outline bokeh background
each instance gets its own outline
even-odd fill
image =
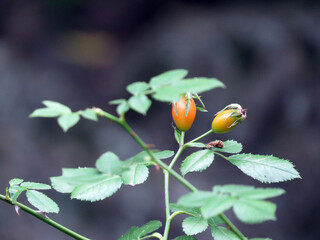
[[[95,160],[104,152],[113,151],[124,160],[141,150],[138,146],[119,126],[102,119],[97,123],[83,120],[65,135],[53,119],[31,119],[27,116],[46,99],[61,102],[76,110],[97,106],[113,113],[115,109],[107,103],[113,99],[130,96],[125,89],[126,85],[134,81],[148,81],[153,76],[170,69],[183,68],[189,70],[189,76],[217,77],[227,85],[227,90],[218,89],[201,95],[210,113],[198,113],[193,127],[185,138],[190,139],[208,130],[214,113],[230,103],[237,102],[249,109],[247,121],[229,133],[217,136],[222,140],[233,139],[243,143],[245,152],[274,155],[291,160],[302,174],[302,179],[279,184],[265,185],[253,180],[222,159],[216,158],[213,165],[202,174],[192,173],[186,177],[199,188],[207,191],[215,184],[241,183],[262,187],[283,187],[288,193],[273,200],[278,204],[277,221],[250,226],[239,223],[231,212],[227,214],[248,237],[269,237],[275,240],[314,240],[320,238],[320,194],[319,190],[320,122],[319,98],[320,94],[320,5],[318,1],[233,1],[165,0],[161,1],[139,0],[132,1],[110,0],[60,0],[22,1],[0,0],[0,189],[3,194],[10,178],[18,177],[31,181],[50,183],[49,177],[61,175],[61,167],[94,166]],[[61,212],[57,215],[49,215],[55,220],[92,239],[117,239],[133,225],[139,226],[150,220],[164,220],[163,179],[162,172],[152,169],[147,183],[134,187],[124,186],[112,197],[97,203],[88,203],[70,199],[68,195],[63,195],[52,190],[47,193],[60,204]],[[148,143],[155,144],[156,148],[174,150],[177,146],[173,137],[171,109],[168,104],[154,102],[146,118],[134,112],[127,113],[128,121],[139,135]],[[57,240],[70,238],[25,213],[18,217],[13,208],[0,201],[0,239],[7,240]],[[171,200],[175,201],[188,190],[172,179]],[[171,238],[182,234],[181,222],[183,218],[177,216],[170,233]],[[198,236],[200,240],[212,239],[209,231]],[[209,141],[217,137],[211,136],[204,140]]]

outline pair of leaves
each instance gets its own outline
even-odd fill
[[[181,171],[182,175],[186,175],[188,172],[201,171],[202,171],[209,167],[212,163],[214,159],[214,152],[235,153],[239,153],[242,149],[242,144],[232,140],[229,140],[224,142],[224,146],[223,148],[219,148],[215,147],[211,149],[206,149],[195,152],[188,156],[183,162],[181,166]],[[194,143],[187,144],[187,146],[192,147],[196,147],[207,148],[205,147],[207,146],[202,143],[196,143],[198,142]]]
[[[163,224],[159,221],[151,221],[146,224],[140,227],[140,228],[135,226],[131,228],[130,229],[127,233],[120,237],[118,240],[139,240],[143,237],[159,229],[162,225]],[[161,236],[160,233],[159,235]]]
[[[26,192],[26,195],[28,202],[42,212],[47,213],[57,213],[59,212],[59,208],[57,204],[50,198],[41,192],[37,191],[38,190],[48,190],[52,187],[46,184],[31,182],[25,182],[21,179],[16,178],[11,180],[10,181],[9,193],[13,204],[17,203],[17,198],[22,194],[20,193]]]
[[[275,220],[275,213],[276,207],[273,203],[265,201],[264,200],[269,198],[278,196],[284,193],[283,189],[273,188],[255,188],[250,186],[238,185],[228,185],[224,186],[215,186],[212,192],[204,191],[200,191],[188,194],[179,199],[178,204],[187,207],[200,207],[201,215],[206,219],[216,216],[233,207],[234,212],[241,222],[252,224],[255,223],[260,223],[269,220]]]
[[[97,117],[96,113],[92,110],[91,109],[87,109],[83,111],[76,112],[72,112],[70,108],[60,103],[46,100],[46,101],[41,102],[47,107],[43,108],[40,108],[33,111],[30,115],[30,117],[44,117],[48,118],[57,117],[57,121],[59,125],[63,130],[65,132],[67,132],[70,128],[74,126],[78,123],[80,119],[80,115],[84,118],[95,121],[97,121]]]
[[[121,161],[118,156],[111,152],[106,152],[97,159],[96,164],[96,168],[66,168],[62,169],[62,176],[51,177],[52,186],[59,192],[66,193],[71,193],[71,198],[87,201],[99,201],[111,196],[120,188],[122,184],[129,185],[133,185],[140,184],[146,181],[150,171],[146,165],[150,164],[149,157],[146,152],[141,152],[133,157],[125,161]],[[164,151],[155,153],[158,158],[165,158],[172,155],[173,151]]]

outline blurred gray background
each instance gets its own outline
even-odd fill
[[[246,121],[230,133],[207,137],[204,141],[233,139],[243,143],[245,153],[272,154],[292,161],[302,175],[302,179],[279,184],[265,185],[253,180],[221,158],[216,158],[212,166],[201,174],[192,172],[186,177],[200,189],[209,190],[213,185],[234,183],[249,184],[259,187],[283,187],[288,193],[273,200],[278,204],[277,221],[251,226],[239,223],[231,212],[227,214],[247,237],[269,237],[275,240],[314,240],[320,238],[320,194],[319,190],[320,122],[319,96],[320,92],[320,5],[318,1],[293,2],[289,1],[196,1],[188,0],[160,1],[138,0],[133,1],[105,0],[67,0],[17,1],[0,0],[0,189],[3,194],[10,178],[18,177],[31,181],[50,183],[49,177],[61,175],[61,167],[94,166],[95,161],[103,152],[112,151],[124,159],[140,151],[139,146],[118,126],[102,118],[98,124],[83,120],[65,135],[53,119],[31,119],[27,116],[36,108],[41,107],[41,100],[52,100],[61,102],[76,110],[97,106],[114,113],[114,107],[108,105],[109,100],[129,96],[125,89],[126,84],[136,81],[148,81],[153,76],[171,69],[182,68],[189,70],[189,76],[217,77],[227,85],[227,90],[218,89],[201,95],[210,113],[198,113],[193,127],[187,134],[186,139],[191,139],[208,130],[214,113],[230,103],[236,102],[248,109],[248,117]],[[145,184],[134,187],[124,186],[113,196],[100,202],[90,203],[74,200],[53,190],[47,194],[60,204],[61,211],[58,215],[50,214],[53,219],[92,239],[117,239],[133,225],[139,226],[150,220],[164,220],[163,177],[161,172],[151,168],[149,178]],[[134,112],[127,113],[128,121],[139,135],[148,143],[155,144],[156,148],[175,150],[177,146],[172,133],[171,107],[164,103],[153,102],[151,109],[145,118]],[[71,239],[55,229],[24,213],[17,217],[13,208],[0,201],[0,240],[42,240]],[[172,203],[189,191],[172,179],[171,194]],[[171,238],[182,234],[181,222],[183,218],[178,216],[173,222],[170,234]],[[210,231],[199,235],[200,240],[211,239]]]

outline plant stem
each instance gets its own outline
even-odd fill
[[[83,240],[89,240],[89,238],[87,238],[71,230],[52,220],[40,214],[34,210],[21,203],[17,202],[14,203],[16,204],[13,204],[11,200],[6,198],[4,195],[0,194],[0,200],[1,200],[11,205],[16,205],[17,206],[22,210],[35,217],[48,224],[62,232],[74,238],[74,239]]]
[[[109,119],[117,123],[123,127],[130,135],[147,153],[151,158],[153,162],[157,164],[162,167],[163,170],[165,170],[188,189],[193,192],[197,192],[199,190],[195,187],[188,181],[162,161],[156,158],[152,151],[150,150],[144,142],[131,128],[126,122],[124,118],[120,119],[108,113],[107,113],[100,109],[96,109],[96,113]],[[248,240],[233,223],[222,213],[223,214],[219,214],[219,216],[225,223],[240,239],[241,240]],[[185,144],[185,146],[190,143],[192,143],[212,133],[214,131],[210,130],[205,133],[194,139]],[[182,152],[181,150],[180,153]]]
[[[170,228],[171,221],[172,219],[170,215],[170,208],[169,203],[170,205],[169,196],[169,178],[170,176],[167,170],[164,170],[164,177],[165,195],[165,199],[166,217],[166,221],[165,230],[163,236],[163,240],[167,240]],[[169,166],[169,169],[173,169],[172,168],[174,164],[177,160],[182,152],[184,148],[184,139],[185,131],[184,133],[182,130],[179,144],[179,148],[177,152],[174,157]]]

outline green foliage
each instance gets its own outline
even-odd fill
[[[162,225],[163,224],[159,221],[151,221],[146,224],[140,227],[140,228],[133,226],[128,232],[118,239],[119,240],[139,240],[143,237],[155,231],[161,227]]]
[[[130,166],[129,170],[125,171],[122,175],[122,180],[124,184],[133,186],[137,184],[140,184],[146,181],[148,177],[149,173],[149,172],[148,168],[144,165],[140,164],[134,164]]]
[[[223,148],[220,148],[216,147],[212,148],[213,151],[227,153],[233,154],[238,153],[242,151],[242,144],[237,142],[233,140],[228,140],[223,142],[224,145]]]
[[[262,182],[267,183],[281,182],[297,178],[301,178],[299,174],[294,167],[292,163],[287,160],[281,159],[273,156],[267,155],[240,154],[236,155],[229,156],[229,161],[236,166],[242,171],[253,178]]]
[[[135,82],[127,86],[127,91],[133,95],[137,95],[141,94],[149,88],[149,85],[145,82]]]
[[[211,229],[212,235],[214,239],[215,240],[240,240],[236,234],[224,227],[218,226],[212,226]]]
[[[202,232],[206,230],[208,226],[207,220],[200,217],[189,217],[185,218],[182,224],[183,230],[185,234],[190,235],[195,235]]]
[[[214,154],[212,151],[208,150],[200,150],[188,156],[183,162],[180,169],[183,176],[189,172],[200,171],[202,171],[207,168],[211,165],[214,159]]]
[[[108,175],[116,175],[121,173],[122,171],[122,164],[123,164],[120,160],[118,156],[111,152],[106,152],[100,156],[96,162],[96,167],[100,172],[105,173]]]
[[[151,105],[151,101],[147,96],[143,95],[136,95],[138,96],[133,96],[129,98],[129,104],[132,109],[144,115],[146,115],[147,112]]]
[[[182,79],[188,74],[188,71],[183,69],[176,69],[178,70],[173,70],[165,72],[161,74],[151,78],[149,85],[154,89],[165,86],[169,86]]]
[[[27,200],[28,198],[29,203],[41,211],[47,213],[57,213],[59,212],[59,208],[57,204],[51,199],[44,194],[38,191],[34,190],[30,190],[26,192]]]
[[[173,240],[198,240],[194,237],[190,236],[180,236],[178,237],[177,237]]]
[[[10,197],[13,204],[16,204],[18,197],[22,194],[20,193],[26,192],[26,196],[29,203],[38,209],[42,212],[47,213],[57,213],[59,212],[59,208],[57,204],[50,198],[44,194],[35,190],[48,190],[52,187],[46,184],[31,182],[25,182],[21,179],[16,178],[9,181],[10,186],[8,192],[9,190]]]
[[[58,123],[63,130],[65,132],[66,132],[72,127],[77,124],[80,119],[80,116],[76,113],[70,113],[62,115],[58,118]]]
[[[262,201],[262,200],[278,196],[284,193],[283,189],[273,188],[255,188],[250,186],[240,185],[227,185],[223,186],[215,186],[212,192],[200,191],[188,194],[182,197],[178,200],[178,204],[187,207],[200,207],[201,213],[202,216],[207,219],[216,216],[233,207],[233,209],[237,217],[242,221],[249,224],[256,223],[260,223],[269,220],[275,220],[275,212],[276,208],[274,204],[266,201]]]
[[[86,119],[94,121],[98,121],[98,118],[95,112],[91,109],[85,109],[85,110],[80,112],[81,116]]]

